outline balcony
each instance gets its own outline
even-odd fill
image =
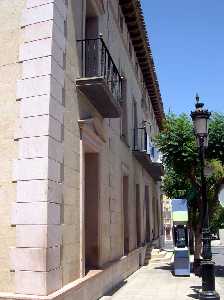
[[[133,138],[133,153],[135,157],[146,171],[151,175],[154,180],[159,181],[161,180],[161,176],[165,175],[164,174],[164,170],[162,164],[157,162],[153,162],[151,159],[150,154],[149,137],[144,126],[141,128],[136,128],[134,129]]]
[[[93,105],[101,115],[105,118],[118,118],[121,114],[121,110],[120,103],[122,95],[122,79],[114,62],[101,36],[100,38],[80,40],[77,41],[78,47],[78,51],[80,56],[81,70],[81,78],[77,79],[76,82],[77,88],[86,95]]]

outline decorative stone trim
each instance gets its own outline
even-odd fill
[[[23,14],[21,27],[24,32],[25,42],[21,45],[19,59],[22,64],[22,79],[17,82],[17,99],[20,105],[20,116],[15,136],[19,144],[19,152],[18,159],[14,162],[13,179],[17,184],[17,199],[12,211],[12,224],[16,225],[16,247],[11,249],[10,253],[11,261],[11,269],[15,271],[15,277],[16,293],[27,295],[45,296],[61,288],[62,284],[60,261],[61,230],[60,221],[60,205],[62,201],[62,180],[61,171],[64,157],[62,135],[64,108],[64,95],[63,91],[65,78],[64,67],[64,57],[66,44],[65,33],[65,27],[67,8],[64,0],[27,0],[25,9]]]
[[[99,153],[102,147],[106,140],[104,129],[100,127],[100,123],[98,119],[93,118],[89,119],[79,120],[78,123],[79,125],[81,138],[80,143],[80,229],[81,227],[80,234],[80,277],[85,277],[85,261],[84,230],[85,226],[84,209],[85,187],[84,185],[85,179],[85,159],[84,157],[86,149],[91,149],[92,152]]]
[[[80,129],[81,133],[81,137],[82,143],[87,145],[95,152],[99,152],[101,148],[103,143],[105,143],[105,137],[103,132],[102,134],[102,131],[99,126],[94,119],[87,119],[85,120],[79,120],[78,122]]]

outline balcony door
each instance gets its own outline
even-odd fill
[[[99,19],[94,9],[94,7],[91,0],[87,0],[86,3],[86,12],[85,33],[85,40],[86,38],[85,45],[85,75],[86,77],[90,77],[99,76],[99,47],[100,45],[99,40],[96,39],[99,37]]]

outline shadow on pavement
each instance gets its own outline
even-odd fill
[[[190,298],[195,299],[199,299],[199,291],[200,293],[201,286],[192,286],[189,288],[191,288],[193,293],[188,295],[186,295]]]
[[[161,266],[160,266],[153,268],[155,269],[164,270],[168,270],[172,271],[172,267],[171,264],[167,265],[169,264]]]
[[[113,296],[118,290],[124,286],[127,282],[128,281],[124,280],[122,281],[118,284],[111,290],[107,292],[104,296]]]
[[[175,276],[173,268],[173,264],[171,262],[170,264],[162,265],[163,266],[154,267],[154,269],[161,270],[165,270],[170,271],[170,273],[174,276]]]
[[[188,294],[187,296],[193,299],[199,299],[199,294]]]
[[[215,268],[215,276],[218,277],[224,277],[224,266],[218,265],[216,265]]]

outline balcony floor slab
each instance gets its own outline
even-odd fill
[[[106,81],[103,77],[93,77],[89,78],[81,78],[76,80],[76,85],[79,90],[86,95],[91,102],[101,115],[105,118],[119,118],[121,115],[121,109],[119,103],[115,99]]]

